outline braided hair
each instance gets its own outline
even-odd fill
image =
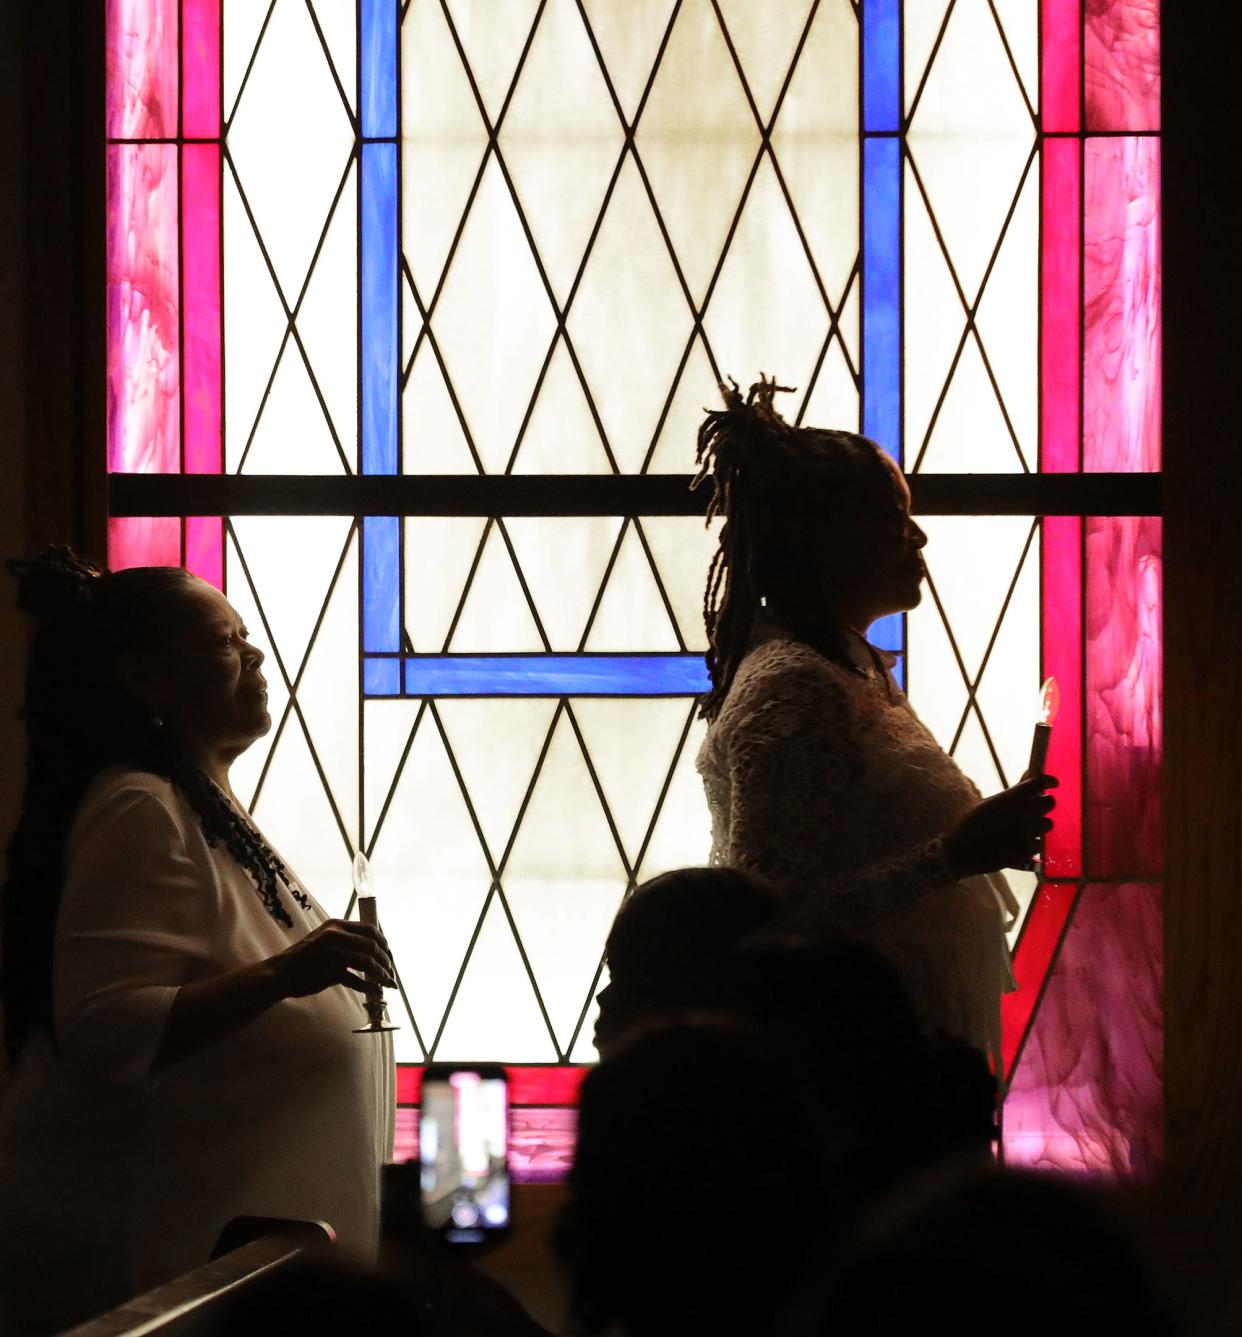
[[[52,1033],[51,971],[55,927],[65,876],[65,844],[77,808],[90,782],[104,767],[119,763],[156,774],[172,782],[196,812],[209,845],[222,845],[251,878],[269,914],[288,927],[294,922],[280,895],[281,884],[303,908],[310,904],[270,847],[221,790],[119,683],[115,665],[122,651],[152,649],[195,579],[180,568],[154,567],[102,572],[61,545],[6,565],[19,581],[18,606],[38,621],[29,652],[24,718],[28,744],[22,813],[8,847],[6,876],[0,895],[0,997],[5,1019],[5,1045],[11,1064],[32,1032],[41,1027]]]
[[[709,648],[705,658],[712,686],[703,699],[700,714],[709,721],[717,716],[749,644],[760,607],[770,606],[798,638],[837,663],[849,664],[842,629],[820,624],[796,595],[807,556],[807,535],[826,524],[825,507],[858,491],[861,469],[876,458],[877,447],[866,438],[850,432],[790,425],[774,407],[774,395],[792,390],[763,375],[743,396],[735,380],[720,386],[725,408],[708,412],[698,432],[694,489],[711,474],[715,485],[706,520],[722,514],[726,520],[706,578],[703,613]]]

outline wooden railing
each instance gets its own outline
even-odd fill
[[[222,1236],[215,1259],[156,1288],[63,1333],[60,1337],[195,1337],[212,1330],[224,1304],[231,1303],[244,1288],[298,1260],[319,1253],[332,1244],[331,1229],[320,1223],[245,1217],[229,1225]]]

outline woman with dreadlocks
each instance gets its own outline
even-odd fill
[[[231,763],[271,726],[260,652],[223,594],[177,568],[100,572],[62,547],[10,566],[20,580],[19,605],[39,623],[31,646],[25,710],[29,749],[23,811],[11,842],[0,907],[0,992],[12,1079],[0,1117],[0,1329],[35,1332],[57,1329],[208,1259],[223,1226],[239,1214],[326,1220],[348,1253],[373,1254],[378,1234],[380,1164],[390,1148],[394,1100],[389,1038],[351,1033],[366,1022],[359,971],[394,982],[386,944],[374,928],[328,918],[262,837],[229,785]]]
[[[725,409],[708,413],[698,435],[698,482],[711,474],[716,488],[708,511],[726,519],[710,570],[704,604],[711,686],[701,709],[710,725],[698,761],[713,822],[713,861],[759,873],[786,896],[798,918],[869,939],[896,963],[926,1026],[956,1035],[995,1058],[999,1057],[999,995],[1013,987],[1004,933],[1017,908],[1000,868],[1024,866],[1050,825],[1052,776],[1032,776],[986,802],[917,718],[889,672],[895,660],[867,643],[864,632],[880,616],[913,608],[920,602],[925,535],[910,515],[910,492],[897,466],[874,442],[849,432],[792,427],[774,409],[774,394],[786,388],[764,378],[743,398],[735,383],[724,389]]]

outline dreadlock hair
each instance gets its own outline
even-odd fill
[[[708,573],[702,611],[709,647],[705,657],[712,686],[701,704],[700,715],[709,720],[716,718],[747,648],[760,606],[768,602],[799,639],[838,663],[849,664],[842,631],[813,622],[795,596],[801,570],[805,567],[807,534],[826,523],[825,506],[859,491],[861,470],[876,456],[877,447],[867,438],[845,431],[794,426],[784,420],[773,405],[774,395],[792,390],[763,375],[743,397],[735,380],[720,386],[726,408],[708,411],[697,436],[695,489],[711,474],[715,488],[707,508],[708,524],[718,514],[726,518]]]
[[[65,843],[77,808],[90,782],[103,768],[118,762],[170,779],[195,811],[209,845],[222,845],[253,880],[266,909],[279,922],[291,927],[293,920],[280,895],[281,882],[303,908],[310,904],[262,837],[209,778],[121,686],[115,669],[122,651],[152,649],[195,579],[180,568],[150,567],[108,572],[80,559],[68,548],[60,545],[6,565],[19,581],[18,606],[38,622],[29,653],[24,717],[28,744],[22,813],[7,849],[6,879],[0,894],[0,997],[5,1019],[5,1048],[12,1064],[31,1033],[42,1026],[52,1033],[51,971],[55,927],[65,876]]]

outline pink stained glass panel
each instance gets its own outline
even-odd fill
[[[178,130],[178,0],[106,0],[106,137],[120,139],[176,138]]]
[[[1157,131],[1160,127],[1160,0],[1086,0],[1083,43],[1086,128],[1090,131]]]
[[[182,562],[181,521],[175,517],[110,517],[108,523],[108,565],[113,571],[141,566],[180,566]]]
[[[1078,517],[1044,517],[1042,533],[1042,675],[1056,677],[1060,692],[1060,706],[1049,745],[1048,770],[1061,781],[1056,793],[1055,826],[1045,841],[1045,872],[1052,877],[1078,877],[1082,871],[1083,799],[1083,747],[1082,520]]]
[[[1074,472],[1080,468],[1080,348],[1081,286],[1080,245],[1082,224],[1080,145],[1076,139],[1048,139],[1043,146],[1041,189],[1042,232],[1040,270],[1041,284],[1040,350],[1041,368],[1041,469],[1046,472]]]
[[[1161,388],[1160,152],[1158,139],[1150,137],[1115,136],[1088,139],[1085,144],[1084,185],[1083,447],[1085,468],[1092,471],[1149,472],[1160,469]]]
[[[511,1110],[509,1153],[511,1174],[515,1183],[559,1183],[566,1179],[572,1164],[576,1139],[577,1109],[568,1107],[518,1107]],[[393,1162],[400,1162],[418,1158],[419,1111],[416,1106],[403,1106],[396,1111]]]
[[[184,330],[185,468],[188,473],[219,473],[221,469],[222,431],[221,331],[220,149],[217,144],[186,144],[182,150],[183,230],[182,234]]]
[[[1084,888],[1006,1098],[1004,1117],[1005,1157],[1009,1163],[1054,1170],[1102,1173],[1150,1178],[1159,1168],[1163,1136],[1162,898],[1159,887],[1147,884],[1088,885]]]
[[[1081,0],[1042,0],[1040,11],[1042,56],[1041,65],[1041,127],[1047,132],[1075,132],[1079,130],[1081,117],[1081,71],[1082,31]]]
[[[224,539],[222,518],[218,517],[185,517],[185,568],[195,575],[218,588],[223,589],[223,553]]]
[[[182,99],[183,135],[187,138],[217,138],[220,134],[221,65],[220,40],[220,0],[182,0]]]
[[[1087,877],[1157,879],[1162,871],[1161,791],[1162,733],[1162,584],[1161,523],[1159,517],[1093,517],[1086,519]]]
[[[1028,910],[1014,957],[1013,967],[1018,989],[1002,996],[1002,1059],[1004,1073],[1009,1074],[1025,1037],[1049,968],[1064,929],[1078,887],[1073,883],[1044,882],[1040,887]]]
[[[178,472],[180,464],[180,392],[178,294],[178,162],[176,145],[110,145],[107,151],[107,396],[108,466],[112,472]]]

